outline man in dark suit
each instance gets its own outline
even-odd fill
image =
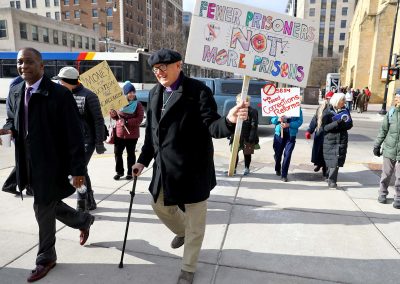
[[[248,103],[240,103],[229,111],[227,117],[221,117],[217,112],[217,106],[210,89],[199,81],[186,77],[181,70],[182,66],[182,59],[180,54],[172,50],[162,49],[150,55],[148,61],[159,83],[150,91],[147,112],[147,124],[144,144],[137,163],[133,166],[138,176],[154,157],[152,180],[149,189],[153,197],[152,207],[157,215],[166,226],[176,235],[171,244],[171,248],[177,248],[185,244],[181,273],[178,279],[178,284],[192,283],[196,269],[199,254],[204,236],[206,222],[207,200],[216,183],[215,171],[213,159],[213,150],[212,137],[221,138],[231,136],[238,118],[247,119]]]
[[[66,88],[53,82],[45,76],[41,55],[38,51],[32,48],[25,48],[19,51],[17,58],[17,70],[24,81],[11,88],[8,99],[9,107],[7,111],[7,120],[0,134],[11,133],[15,140],[15,149],[17,182],[20,190],[28,186],[32,189],[34,196],[34,210],[39,229],[39,248],[36,260],[36,266],[26,281],[33,282],[42,278],[56,265],[55,237],[56,229],[56,219],[73,228],[80,230],[80,245],[84,244],[88,238],[90,226],[94,221],[94,217],[88,213],[78,212],[64,203],[62,199],[74,193],[75,189],[83,185],[86,171],[84,153],[83,135],[81,130],[78,111],[75,101]],[[72,186],[68,179],[68,175],[72,176]]]

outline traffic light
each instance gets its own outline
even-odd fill
[[[400,56],[396,54],[394,54],[394,64],[397,69],[400,69]]]
[[[395,80],[399,79],[399,69],[395,67],[391,67],[390,69],[389,67],[389,76],[393,77],[392,78],[392,80],[394,76]]]

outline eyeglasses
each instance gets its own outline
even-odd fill
[[[156,74],[161,71],[164,72],[167,70],[167,66],[169,65],[166,64],[162,64],[157,67],[154,67],[152,68],[152,72]]]

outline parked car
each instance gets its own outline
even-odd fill
[[[194,78],[202,82],[211,89],[218,107],[218,113],[222,116],[227,115],[228,111],[236,104],[236,96],[241,92],[243,80],[239,79],[212,78]],[[261,94],[261,90],[265,84],[269,83],[261,80],[251,80],[249,86],[248,93],[251,97],[251,106],[258,111],[259,123],[261,125],[267,125],[271,124],[271,117],[266,117],[262,116]],[[149,90],[143,90],[135,92],[138,99],[146,109],[147,106]]]

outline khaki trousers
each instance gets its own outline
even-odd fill
[[[199,255],[205,233],[207,206],[207,201],[189,204],[185,204],[185,213],[177,206],[164,206],[163,189],[161,189],[156,203],[152,202],[152,206],[154,211],[161,221],[175,234],[181,237],[185,237],[183,260],[181,269],[190,272],[195,272]]]

